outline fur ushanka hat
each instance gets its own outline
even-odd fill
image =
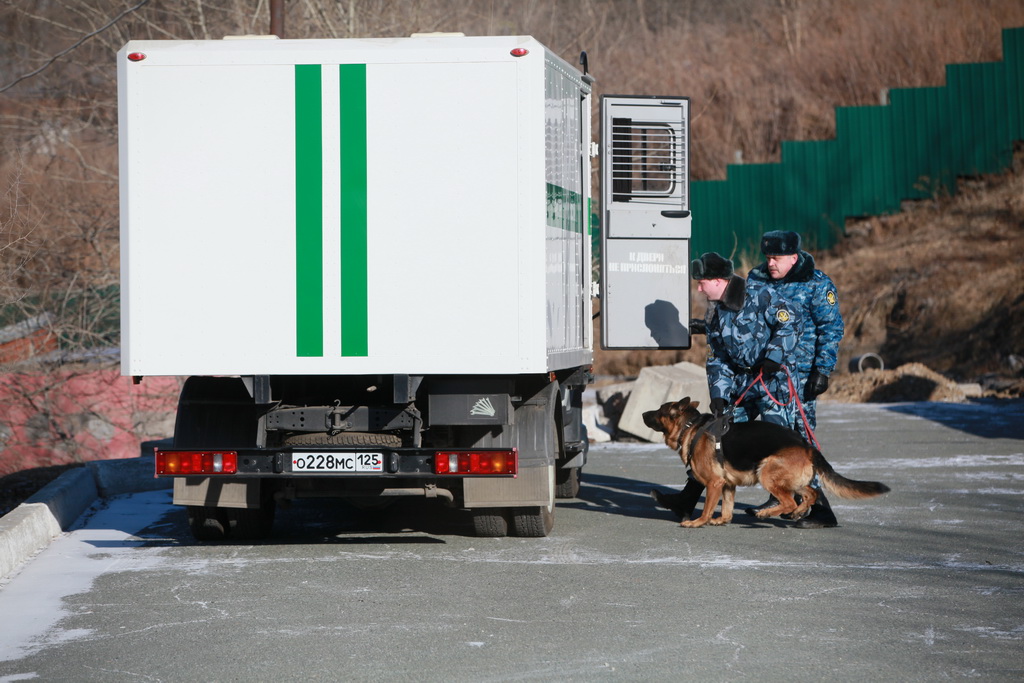
[[[714,252],[706,252],[698,259],[691,261],[691,275],[694,280],[723,279],[729,279],[733,274],[733,264],[731,260],[725,258]]]
[[[798,233],[791,231],[770,231],[763,235],[760,246],[762,254],[766,256],[794,255],[799,253],[801,245],[801,239]]]

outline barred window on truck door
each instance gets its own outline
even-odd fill
[[[676,194],[682,177],[684,152],[683,145],[684,138],[681,131],[666,123],[636,121],[629,118],[614,118],[613,122],[612,141],[612,196],[614,202],[629,202],[660,203]]]

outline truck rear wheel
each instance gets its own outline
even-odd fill
[[[515,535],[521,537],[547,537],[553,528],[554,518],[552,507],[528,507],[526,508],[518,508],[513,510],[513,524]]]
[[[224,509],[228,523],[228,537],[237,540],[260,540],[268,537],[271,532],[275,515],[276,504],[271,500],[264,502],[260,508],[251,508],[247,509],[229,508]]]
[[[474,532],[477,537],[503,537],[508,535],[508,521],[505,510],[499,508],[484,508],[471,511],[474,527]]]
[[[526,507],[512,509],[512,522],[514,534],[520,537],[546,537],[552,531],[554,523],[555,475],[555,465],[548,465],[550,499],[546,506]]]
[[[197,541],[220,541],[226,538],[229,526],[224,507],[220,508],[208,506],[186,506],[186,515],[190,531]]]
[[[576,498],[579,492],[580,486],[580,468],[559,469],[556,474],[556,498],[567,499]]]
[[[273,501],[267,501],[259,508],[242,509],[207,506],[186,506],[186,516],[191,533],[196,540],[204,542],[230,540],[260,540],[269,536],[272,529],[276,507]]]

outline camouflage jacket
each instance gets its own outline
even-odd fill
[[[800,250],[798,260],[786,277],[780,280],[773,280],[767,268],[767,263],[763,263],[752,269],[748,275],[747,284],[748,289],[757,292],[765,289],[777,291],[795,308],[803,321],[803,329],[794,360],[786,364],[795,365],[797,372],[805,376],[813,369],[824,375],[830,375],[837,362],[838,346],[844,334],[845,327],[840,311],[836,288],[830,277],[815,268],[813,255]]]
[[[802,321],[790,305],[774,289],[762,288],[757,291],[747,289],[744,279],[734,275],[728,285],[722,300],[710,308],[706,316],[709,354],[706,367],[711,398],[735,399],[756,375],[755,368],[767,358],[785,365],[786,360],[793,357],[801,335]]]

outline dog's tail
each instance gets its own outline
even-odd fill
[[[840,497],[850,499],[857,499],[874,497],[889,492],[890,488],[881,482],[861,481],[849,479],[836,472],[831,465],[818,450],[814,448],[813,461],[813,467],[827,490]]]

